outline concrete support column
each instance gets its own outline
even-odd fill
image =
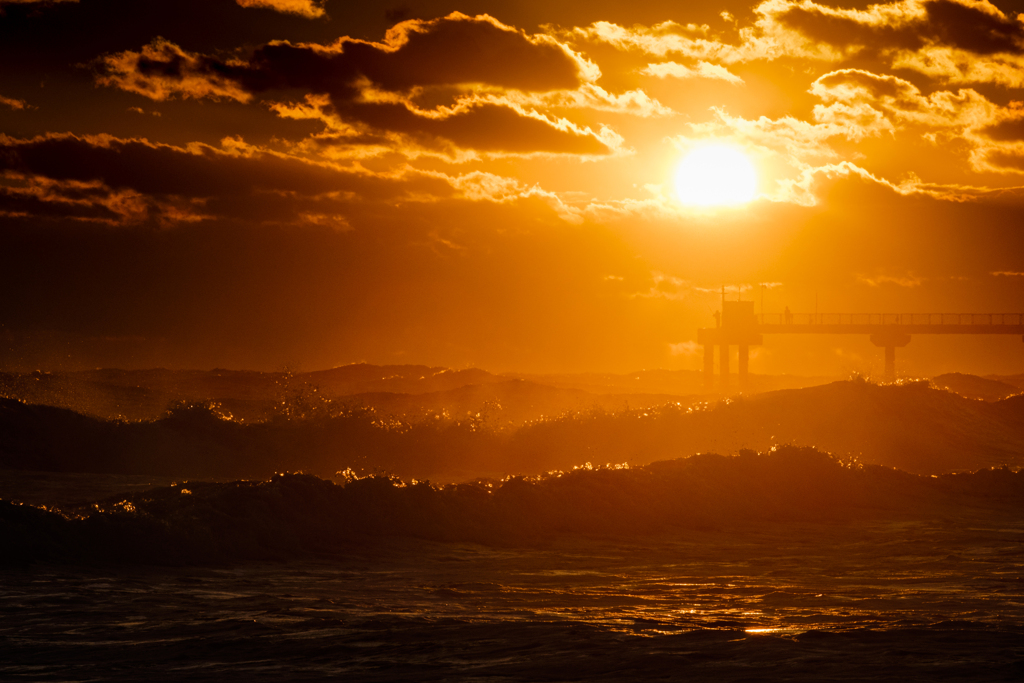
[[[713,390],[714,362],[714,344],[705,343],[703,346],[704,356],[704,385],[705,391],[709,391]]]
[[[749,346],[745,344],[741,344],[738,348],[738,364],[739,384],[741,389],[747,389],[749,384],[748,372],[749,352]]]
[[[720,360],[720,385],[723,391],[727,390],[729,383],[729,347],[726,343],[719,346]]]
[[[895,349],[898,347],[904,347],[908,345],[911,339],[910,335],[896,330],[887,332],[871,334],[870,341],[877,346],[884,347],[885,357],[885,380],[892,383],[896,379],[895,356]]]

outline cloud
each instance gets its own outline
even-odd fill
[[[655,270],[651,275],[652,284],[649,290],[633,294],[630,298],[660,298],[679,301],[686,300],[693,288],[689,282],[678,277],[666,274]]]
[[[821,186],[839,179],[851,179],[884,187],[900,195],[910,195],[923,191],[912,183],[905,185],[898,185],[876,175],[852,162],[842,161],[843,162],[824,164],[819,166],[803,165],[798,174],[794,177],[780,179],[776,191],[768,197],[773,201],[783,203],[790,203],[802,206],[818,206]],[[937,196],[939,192],[932,195]]]
[[[178,97],[189,98],[229,99],[244,103],[252,100],[252,95],[246,91],[234,80],[218,72],[228,65],[214,59],[186,51],[163,38],[157,38],[137,52],[126,51],[100,58],[97,63],[99,70],[96,76],[97,84],[114,87],[158,101],[164,101]]]
[[[96,182],[61,182],[42,177],[27,177],[8,172],[0,172],[0,215],[8,218],[65,219],[114,225],[134,223],[144,219],[148,212],[147,204],[139,194],[129,190],[113,191]]]
[[[621,146],[622,138],[609,128],[603,127],[598,131],[515,104],[514,98],[469,97],[455,104],[426,111],[408,101],[356,103],[345,107],[343,115],[332,110],[325,111],[304,105],[273,104],[273,108],[283,116],[321,118],[330,126],[334,135],[315,138],[314,144],[355,148],[354,156],[397,152],[413,158],[423,153],[439,154],[453,161],[463,162],[484,156],[568,154],[587,157],[608,155]],[[367,145],[375,149],[365,150],[358,149]]]
[[[247,8],[265,8],[284,13],[297,15],[312,19],[322,18],[327,15],[323,6],[327,0],[236,0],[238,5]]]
[[[330,45],[273,42],[257,48],[246,58],[220,58],[191,53],[165,40],[158,38],[139,52],[127,51],[101,58],[97,82],[160,100],[174,97],[228,99],[246,103],[258,94],[306,90],[303,102],[270,102],[272,110],[288,118],[319,118],[336,133],[353,138],[377,132],[403,136],[398,144],[430,149],[461,148],[487,153],[604,155],[620,140],[609,128],[597,132],[562,118],[554,118],[530,108],[529,101],[542,102],[537,93],[570,91],[588,84],[600,74],[595,66],[549,36],[530,36],[486,16],[471,17],[456,13],[441,19],[406,21],[391,28],[380,44],[344,37]],[[586,106],[634,112],[644,115],[669,113],[659,103],[638,92],[615,96],[591,86],[574,95],[561,93],[558,97],[563,106]],[[437,93],[450,98],[451,104],[438,104]]]
[[[840,160],[840,156],[830,144],[831,139],[858,135],[858,131],[842,123],[806,121],[790,116],[774,119],[764,116],[752,119],[732,115],[722,109],[713,108],[713,120],[691,125],[692,136],[678,136],[673,139],[674,145],[684,150],[696,140],[717,139],[742,145],[753,155],[761,158],[765,161],[776,160],[794,169],[801,170],[813,164],[832,163]]]
[[[1008,271],[994,271],[989,274],[998,277],[1024,277],[1024,272]]]
[[[647,27],[639,25],[627,28],[610,22],[603,21],[561,32],[560,36],[570,42],[608,44],[618,49],[662,58],[674,55],[720,64],[735,64],[763,60],[769,61],[785,57],[797,57],[816,60],[836,61],[842,58],[842,52],[825,43],[813,40],[779,22],[776,14],[788,6],[784,0],[768,0],[754,8],[756,19],[752,24],[742,27],[729,26],[727,36],[714,33],[708,25],[680,24],[670,21]]]
[[[886,284],[890,284],[906,288],[913,288],[921,286],[925,280],[912,274],[908,274],[903,276],[881,275],[872,276],[860,275],[857,276],[858,281],[873,287],[879,287]]]
[[[696,68],[691,68],[675,62],[649,63],[641,72],[642,74],[662,78],[670,77],[682,79],[694,78],[719,79],[737,85],[743,84],[743,80],[730,72],[726,68],[703,61],[699,61]]]
[[[1024,174],[1024,105],[1000,106],[973,89],[939,90],[926,94],[910,81],[898,77],[853,68],[831,71],[812,82],[808,92],[821,101],[812,108],[811,121],[792,116],[747,118],[730,114],[722,108],[712,108],[712,119],[689,125],[690,133],[669,138],[683,152],[698,141],[717,140],[742,146],[762,169],[762,196],[768,200],[810,206],[818,203],[817,191],[823,181],[844,176],[858,177],[869,182],[882,184],[903,195],[921,194],[952,201],[971,201],[1017,190],[972,186],[968,183],[925,183],[915,173],[904,172],[896,183],[873,169],[877,155],[864,155],[854,146],[871,138],[888,138],[894,154],[922,144],[933,146],[936,154],[949,156],[951,162],[980,173]]]
[[[443,141],[449,141],[459,147],[485,152],[507,152],[525,154],[537,152],[584,155],[602,155],[610,152],[609,138],[564,119],[553,120],[545,115],[511,106],[466,101],[451,107],[440,107],[434,110],[422,110],[407,102],[353,103],[345,109],[345,120],[359,122],[369,127],[403,134],[424,147],[444,146]]]
[[[14,110],[20,110],[31,109],[34,108],[23,100],[12,98],[8,98],[0,95],[0,105],[8,107]]]
[[[649,27],[639,25],[629,28],[605,21],[598,21],[586,27],[577,27],[559,34],[565,38],[577,42],[604,43],[625,51],[637,51],[650,55],[665,56],[671,53],[691,55],[701,48],[719,51],[725,48],[713,40],[708,40],[709,26],[681,25],[673,21],[668,21]]]
[[[390,28],[381,43],[342,37],[330,45],[277,41],[257,47],[246,59],[227,60],[192,54],[160,38],[139,52],[128,51],[99,59],[101,83],[109,85],[134,84],[130,90],[158,100],[170,87],[165,81],[177,81],[177,90],[190,92],[193,97],[215,96],[228,82],[250,94],[295,88],[330,95],[335,104],[360,97],[363,81],[385,91],[407,92],[414,88],[450,86],[491,86],[531,92],[574,88],[601,75],[597,67],[548,35],[529,36],[486,15],[475,17],[454,13],[438,20],[409,20]],[[213,83],[205,86],[189,79],[208,79]],[[152,78],[159,83],[145,85]]]
[[[353,229],[348,219],[343,214],[330,214],[310,212],[300,212],[297,217],[300,224],[304,224],[327,227],[336,232],[347,232]]]
[[[151,222],[165,225],[223,218],[249,222],[316,225],[346,232],[352,228],[348,215],[371,207],[437,203],[443,200],[502,204],[539,203],[567,222],[581,223],[582,213],[554,193],[512,178],[479,171],[458,175],[407,168],[375,173],[359,167],[343,168],[255,148],[237,139],[224,139],[220,148],[194,143],[184,148],[137,139],[64,134],[18,139],[0,135],[0,171],[4,198],[0,206],[5,215],[62,216],[124,225]]]
[[[860,53],[872,53],[887,61],[891,68],[912,70],[947,84],[992,83],[1010,87],[1020,87],[1024,82],[1021,71],[1024,66],[1024,25],[984,0],[910,0],[869,6],[866,10],[839,9],[803,0],[773,0],[760,6],[759,10],[772,6],[770,13],[774,20],[808,38],[831,46],[847,57]]]
[[[759,285],[740,284],[742,285],[724,285],[724,294],[728,297],[741,295],[745,292],[753,292]],[[723,287],[706,287],[694,286],[692,290],[706,294],[711,294],[717,296],[721,296],[723,292]],[[782,283],[765,283],[769,288],[780,285]]]
[[[969,51],[940,47],[933,47],[927,50],[917,52],[903,51],[894,56],[891,67],[895,69],[905,69],[915,71],[946,84],[992,84],[1010,88],[1024,88],[1024,55],[1003,53],[983,58]]]
[[[699,344],[695,341],[688,341],[677,343],[669,343],[669,350],[672,356],[694,357],[702,356],[704,352],[703,345]]]
[[[782,24],[795,29],[813,40],[822,41],[845,50],[866,48],[917,51],[933,46],[944,46],[982,55],[1018,52],[1024,43],[1024,25],[1006,16],[998,8],[984,0],[903,0],[893,3],[872,5],[863,10],[833,8],[806,0],[769,0],[757,9],[777,18]]]
[[[474,201],[485,201],[497,203],[513,203],[538,201],[547,206],[560,218],[572,224],[580,224],[583,220],[580,210],[566,203],[558,194],[544,190],[538,186],[528,186],[518,180],[490,173],[476,171],[456,176],[437,175],[445,178],[448,183],[459,192],[461,197]]]
[[[648,95],[641,89],[630,90],[617,95],[595,84],[586,83],[573,90],[559,90],[541,93],[527,93],[520,91],[508,91],[501,95],[486,94],[480,98],[485,101],[507,103],[524,108],[532,107],[544,109],[585,109],[650,118],[676,116],[677,112]]]
[[[151,142],[144,139],[121,139],[110,136],[77,136],[69,134],[52,134],[25,140],[0,135],[0,169],[43,176],[53,179],[84,182],[99,181],[112,188],[128,188],[142,193],[202,197],[247,192],[257,188],[313,193],[337,190],[339,174],[334,170],[297,159],[283,157],[244,148],[235,152],[216,149],[207,145],[194,144],[187,148]]]
[[[148,113],[140,107],[129,107],[125,110],[133,113],[142,115],[146,115]],[[160,117],[162,116],[161,112],[157,111],[148,112],[149,114],[156,117]]]
[[[360,168],[342,169],[249,146],[239,140],[225,139],[220,149],[196,143],[184,148],[137,139],[122,139],[106,136],[50,135],[29,139],[18,139],[0,135],[0,169],[11,188],[7,199],[30,199],[66,208],[107,207],[123,224],[153,219],[163,224],[220,217],[242,219],[254,222],[317,222],[310,217],[329,217],[336,224],[350,207],[360,203],[416,201],[419,196],[435,200],[456,195],[448,180],[406,169],[388,173],[374,173]]]
[[[894,76],[880,75],[857,69],[844,69],[824,75],[812,83],[811,92],[826,102],[814,108],[815,118],[820,122],[847,127],[847,137],[853,139],[887,132],[893,135],[903,131],[938,144],[946,144],[965,149],[972,168],[979,172],[1024,172],[1024,110],[1018,105],[1000,106],[973,89],[962,89],[955,91],[938,90],[926,95],[910,82]]]
[[[717,34],[708,26],[665,22],[651,26],[624,27],[605,21],[560,32],[561,37],[575,43],[604,43],[620,49],[660,57],[676,55],[721,65],[794,58],[835,63],[856,58],[869,58],[889,68],[912,70],[947,84],[991,83],[1016,88],[1024,85],[1024,22],[1011,18],[986,0],[908,0],[870,5],[864,9],[839,8],[806,0],[765,0],[753,8],[754,21],[742,27],[729,22],[725,31]]]

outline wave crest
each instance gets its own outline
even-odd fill
[[[101,501],[89,506],[52,511],[0,500],[0,538],[8,562],[40,560],[101,560],[170,564],[289,558],[342,552],[352,544],[392,537],[518,545],[540,543],[568,535],[620,537],[699,530],[737,531],[772,524],[846,523],[851,521],[929,518],[981,509],[1020,518],[1024,509],[1024,472],[1003,468],[929,477],[878,466],[850,464],[811,448],[783,447],[759,454],[747,450],[738,456],[706,454],[631,468],[603,467],[442,486],[383,474],[360,477],[345,475],[342,485],[307,474],[279,474],[266,481],[239,481],[227,483],[188,483]]]

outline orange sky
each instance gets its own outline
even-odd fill
[[[767,311],[828,312],[1024,312],[1024,23],[1016,17],[1024,4],[942,0],[880,4],[772,0],[757,3],[447,2],[344,3],[339,0],[0,1],[0,365],[9,369],[123,367],[321,368],[357,361],[532,371],[624,371],[657,367],[698,369],[696,329],[712,324],[723,283]],[[712,141],[744,152],[758,174],[755,200],[732,207],[693,207],[679,202],[673,178],[685,154]],[[881,371],[881,354],[865,338],[771,339],[751,356],[752,372],[819,374]],[[1024,372],[1024,346],[1019,338],[917,338],[899,356],[905,372]]]

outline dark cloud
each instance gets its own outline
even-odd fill
[[[809,4],[794,5],[778,15],[779,21],[812,39],[842,48],[863,47],[874,49],[889,49],[896,48],[916,51],[930,44],[954,47],[981,55],[990,55],[1000,53],[1020,53],[1024,44],[1024,25],[997,12],[948,0],[934,0],[923,3],[925,17],[898,12],[855,15],[851,13],[836,13],[821,5]]]
[[[986,161],[997,168],[1007,169],[1020,172],[1024,172],[1024,153],[1017,150],[992,150],[986,156]]]
[[[84,63],[103,53],[136,48],[160,35],[191,50],[214,51],[227,45],[260,44],[288,35],[297,40],[331,40],[338,29],[323,21],[312,21],[296,15],[245,9],[232,0],[185,0],[140,2],[136,0],[80,0],[79,2],[8,4],[0,4],[0,57],[17,57],[24,69],[35,70],[40,66],[67,70],[77,63]],[[32,54],[33,60],[24,59]]]
[[[558,129],[547,120],[526,116],[507,106],[484,104],[467,107],[457,114],[440,118],[430,118],[413,113],[404,104],[391,104],[351,104],[343,109],[346,120],[356,120],[376,128],[407,134],[418,143],[429,148],[441,146],[447,140],[462,148],[491,152],[527,153],[540,151],[554,153],[593,155],[608,154],[609,147],[592,135],[570,129]]]
[[[925,33],[938,43],[960,48],[979,54],[989,55],[1003,52],[1020,54],[1024,45],[1024,26],[1019,21],[985,12],[977,8],[946,0],[936,0],[925,4],[928,15]]]
[[[9,220],[12,216],[29,217],[46,220],[67,218],[88,221],[111,223],[117,223],[125,219],[123,215],[111,209],[107,202],[111,199],[109,191],[96,190],[83,192],[80,188],[69,187],[66,192],[59,187],[48,188],[34,187],[10,187],[0,186],[0,215]]]
[[[405,22],[390,30],[384,43],[371,43],[344,39],[330,48],[280,43],[266,45],[253,52],[249,65],[238,71],[231,69],[251,91],[294,87],[344,97],[352,83],[362,76],[384,89],[402,91],[413,87],[460,84],[483,84],[530,91],[542,91],[574,88],[581,84],[580,65],[568,50],[551,39],[527,36],[524,32],[507,27],[488,17],[472,17],[454,14],[441,20]]]
[[[205,146],[197,146],[191,150],[139,140],[123,140],[106,137],[87,139],[69,134],[46,136],[30,140],[0,139],[0,169],[38,175],[58,180],[99,181],[114,189],[129,188],[145,194],[203,197],[249,193],[257,189],[289,191],[313,194],[342,190],[345,185],[346,174],[295,159],[263,154],[248,156],[221,152]]]
[[[419,143],[437,148],[436,137],[461,147],[485,151],[605,154],[610,149],[588,131],[555,125],[547,119],[525,115],[513,108],[496,104],[459,105],[447,110],[420,111],[401,94],[414,88],[482,85],[526,91],[544,91],[575,88],[583,83],[582,64],[569,50],[549,38],[528,36],[487,17],[471,17],[457,14],[436,21],[408,21],[392,29],[384,43],[369,43],[345,39],[330,47],[273,42],[256,49],[245,61],[194,54],[164,40],[156,40],[138,52],[129,51],[104,57],[99,64],[98,81],[161,101],[175,96],[246,101],[253,94],[329,94],[334,111],[344,123],[409,135]],[[365,95],[368,86],[399,95],[382,101]]]
[[[1005,120],[991,126],[981,129],[981,133],[993,140],[1003,142],[1024,141],[1024,118],[1018,118]]]
[[[34,185],[34,189],[8,189],[5,210],[45,215],[68,215],[110,219],[119,222],[135,222],[148,218],[171,222],[221,216],[257,222],[301,220],[302,213],[328,216],[345,213],[354,202],[395,201],[415,192],[442,198],[453,195],[453,188],[443,179],[422,175],[404,177],[375,175],[368,172],[351,172],[256,150],[222,151],[200,144],[186,149],[139,140],[123,140],[109,137],[87,138],[66,134],[21,140],[0,136],[0,169],[22,185]]]
[[[918,33],[903,26],[875,25],[859,22],[853,17],[845,15],[837,15],[826,12],[824,7],[816,5],[797,5],[789,8],[777,16],[778,20],[784,25],[799,32],[810,39],[843,48],[864,46],[877,47],[901,47],[909,49],[918,49],[923,46],[923,39]]]
[[[580,64],[567,49],[548,38],[533,38],[486,17],[469,18],[458,14],[437,21],[409,21],[391,30],[385,43],[371,43],[344,38],[332,46],[275,42],[258,47],[245,61],[191,54],[166,40],[156,41],[140,52],[128,51],[100,59],[101,81],[118,86],[135,72],[139,77],[178,80],[183,94],[189,95],[187,79],[201,77],[233,81],[249,93],[298,89],[302,91],[329,94],[336,102],[353,99],[360,93],[359,82],[364,79],[385,90],[404,91],[410,88],[449,85],[486,85],[530,91],[573,89],[581,84]]]

